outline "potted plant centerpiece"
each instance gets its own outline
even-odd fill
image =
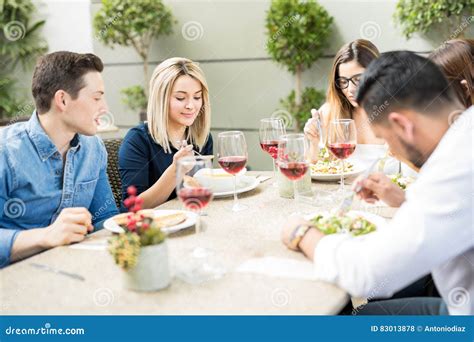
[[[125,287],[131,290],[140,291],[154,291],[162,289],[166,287],[170,284],[170,275],[168,251],[166,240],[166,236],[161,229],[159,221],[154,220],[152,211],[146,210],[140,210],[143,200],[136,196],[137,191],[135,187],[131,186],[127,190],[129,197],[123,202],[130,212],[118,215],[113,220],[123,228],[123,232],[112,237],[109,241],[109,251],[116,263],[123,269],[124,281]]]

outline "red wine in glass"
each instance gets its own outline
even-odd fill
[[[234,175],[238,173],[245,167],[247,160],[247,158],[243,156],[225,156],[227,157],[222,157],[218,159],[218,162],[223,169],[228,173]]]
[[[294,181],[300,179],[304,176],[308,169],[308,163],[304,162],[288,162],[286,163],[281,163],[280,162],[279,167],[282,173],[289,179]]]
[[[271,140],[269,141],[264,141],[260,143],[261,148],[266,152],[274,159],[278,158],[277,157],[278,147],[278,141]]]
[[[199,211],[207,206],[212,198],[212,193],[210,189],[199,187],[194,187],[192,188],[181,188],[178,193],[178,196],[188,210]]]
[[[333,144],[329,144],[328,148],[329,148],[330,151],[336,158],[341,159],[345,159],[349,157],[354,151],[356,147],[356,144],[352,143],[335,143]]]

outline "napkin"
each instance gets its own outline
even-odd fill
[[[265,257],[261,258],[256,258],[250,259],[240,265],[235,272],[261,274],[267,276],[308,280],[315,280],[313,269],[313,264],[309,261],[300,261],[292,259],[273,257]]]

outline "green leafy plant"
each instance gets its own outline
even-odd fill
[[[287,98],[280,100],[280,103],[290,114],[291,112],[297,123],[297,127],[300,131],[303,125],[311,116],[310,112],[312,108],[319,108],[325,101],[325,93],[312,87],[306,87],[302,93],[301,102],[299,106],[296,104],[295,97],[295,92],[294,90],[289,94]]]
[[[121,92],[124,96],[122,100],[124,104],[128,107],[133,110],[139,111],[145,109],[147,105],[147,98],[144,91],[143,87],[139,85],[135,85],[127,88],[122,89]]]
[[[295,88],[292,103],[287,108],[291,110],[290,113],[295,116],[297,125],[301,126],[302,123],[298,121],[301,116],[300,113],[302,109],[302,87],[301,83],[303,71],[311,67],[323,54],[328,45],[333,19],[325,9],[314,0],[303,1],[295,0],[273,0],[266,18],[266,27],[268,36],[267,43],[267,50],[273,60],[287,68],[291,73],[295,75]],[[291,98],[291,93],[289,98],[282,101],[284,102]],[[316,104],[309,104],[310,108]]]
[[[106,45],[113,48],[116,45],[127,47],[133,47],[142,60],[143,64],[144,85],[132,87],[133,90],[128,89],[123,92],[125,96],[124,102],[132,105],[134,110],[139,105],[143,111],[146,107],[146,101],[139,97],[143,93],[147,99],[148,93],[147,85],[148,81],[149,54],[153,40],[163,35],[168,35],[172,33],[172,28],[174,20],[170,9],[163,4],[161,0],[102,0],[102,6],[95,16],[93,23],[97,39]],[[137,91],[136,87],[142,87],[141,93]]]
[[[125,270],[131,270],[137,263],[141,248],[146,246],[157,245],[163,242],[166,237],[161,228],[151,217],[139,213],[143,200],[135,195],[138,193],[134,186],[130,186],[127,190],[129,197],[124,201],[124,205],[128,208],[129,212],[127,215],[126,223],[120,226],[124,229],[123,233],[116,235],[109,239],[109,251],[117,265],[121,267]]]
[[[470,0],[399,0],[396,6],[396,10],[394,17],[396,23],[400,25],[404,36],[408,39],[412,37],[415,32],[427,33],[431,29],[440,29],[446,31],[446,38],[450,35],[454,38],[464,36],[465,29],[469,26],[473,19],[472,14],[474,11],[474,2]]]
[[[26,71],[30,68],[37,57],[43,54],[47,51],[47,44],[40,34],[40,30],[46,21],[33,21],[32,19],[36,12],[36,8],[31,0],[0,0],[0,99],[0,119],[10,117],[16,116],[18,111],[27,102],[24,100],[25,94],[17,95],[21,92],[16,85],[15,72],[19,64]]]

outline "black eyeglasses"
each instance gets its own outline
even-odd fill
[[[349,78],[344,77],[340,77],[336,79],[336,83],[337,87],[341,89],[345,89],[348,88],[350,82],[351,82],[357,87],[360,81],[362,74],[356,74]]]

